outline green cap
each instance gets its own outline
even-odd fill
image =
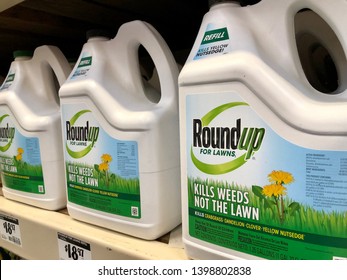
[[[27,50],[17,50],[13,52],[13,56],[14,58],[23,57],[32,57],[33,55],[33,51]]]

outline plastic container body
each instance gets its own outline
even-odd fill
[[[57,86],[65,81],[71,70],[66,59],[57,47],[50,46],[40,46],[35,51],[33,57],[17,57],[12,63],[8,74],[0,89],[0,121],[1,139],[0,152],[3,192],[5,197],[11,199],[49,210],[56,210],[66,207],[66,192],[64,186],[64,166],[63,149],[61,139],[61,126],[59,100]]]
[[[123,24],[114,39],[92,38],[84,45],[79,59],[69,78],[60,90],[62,113],[63,141],[65,149],[66,179],[68,198],[67,209],[73,218],[120,232],[145,239],[154,239],[166,233],[181,223],[179,156],[178,88],[177,84],[178,72],[175,61],[168,47],[157,31],[147,23],[136,21]],[[140,45],[144,46],[152,58],[158,72],[161,91],[157,90],[142,79],[138,60],[138,49]]]
[[[189,57],[179,76],[182,198],[182,213],[183,239],[188,257],[200,259],[335,259],[347,257],[346,241],[347,185],[346,174],[347,146],[347,114],[346,67],[347,35],[345,27],[347,6],[344,1],[335,1],[333,6],[323,1],[276,1],[264,0],[254,6],[241,7],[234,3],[220,3],[213,5],[204,18],[198,35]]]

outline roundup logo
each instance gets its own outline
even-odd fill
[[[3,126],[3,120],[10,115],[6,114],[2,116],[0,118],[0,140],[1,144],[3,142],[8,144],[3,145],[5,146],[0,145],[0,150],[1,152],[5,152],[9,149],[12,144],[15,134],[15,129],[14,127],[10,127],[8,123],[7,122],[6,126]]]
[[[71,119],[71,120],[66,122],[66,140],[67,138],[66,148],[69,155],[74,158],[81,158],[88,154],[94,146],[97,141],[99,134],[99,127],[94,127],[89,125],[89,121],[86,121],[83,126],[79,126],[75,125],[76,121],[83,115],[92,112],[89,110],[82,110],[75,114]],[[71,146],[80,146],[85,147],[78,151],[74,151],[69,148],[69,144]]]
[[[195,166],[201,171],[208,174],[217,175],[230,172],[240,167],[260,149],[265,133],[265,128],[246,127],[242,127],[242,121],[240,118],[235,120],[235,125],[232,127],[219,127],[209,126],[212,120],[226,110],[239,106],[248,106],[248,104],[243,102],[232,102],[220,106],[213,109],[200,119],[193,119],[193,141],[191,149],[191,158]],[[215,156],[228,156],[234,158],[233,160],[219,164],[213,164],[200,161],[195,155],[193,148],[198,148],[200,154]],[[239,157],[237,151],[244,152]]]

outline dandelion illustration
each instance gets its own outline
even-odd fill
[[[22,154],[17,154],[15,157],[17,161],[21,161],[22,159]]]
[[[105,175],[105,182],[108,187],[109,183],[109,164],[112,160],[112,156],[108,154],[103,154],[101,157],[101,161],[102,161],[98,166],[99,171],[103,172]]]
[[[101,157],[102,163],[108,163],[112,161],[112,156],[108,154],[103,154]]]
[[[262,194],[267,197],[272,198],[275,202],[279,219],[281,223],[284,221],[285,217],[286,211],[284,203],[284,197],[287,193],[287,188],[282,185],[287,185],[293,182],[294,182],[294,178],[291,173],[284,171],[280,170],[276,171],[274,170],[268,175],[268,179],[271,184],[263,187]]]
[[[104,171],[104,172],[108,171],[109,167],[108,163],[103,162],[99,164],[99,169],[100,171]]]
[[[272,171],[268,176],[269,182],[270,182],[277,185],[288,184],[289,184],[295,181],[291,173],[279,170],[280,171]]]
[[[20,147],[17,149],[17,151],[18,155],[22,155],[24,153],[24,149]]]
[[[272,185],[267,185],[263,187],[263,191],[262,191],[265,196],[270,197],[277,197],[286,195],[286,190],[287,190],[283,185],[271,184]]]
[[[22,166],[22,162],[24,151],[24,149],[19,147],[17,150],[17,154],[18,155],[14,156],[14,158],[18,166]]]

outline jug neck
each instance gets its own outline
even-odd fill
[[[215,9],[217,6],[224,5],[236,7],[239,7],[240,5],[239,1],[223,0],[209,0],[209,4],[210,10]]]
[[[103,37],[92,37],[88,39],[87,42],[104,41],[109,41],[110,39],[111,38]]]
[[[87,32],[86,34],[87,42],[104,41],[109,41],[111,37],[111,35],[108,31],[104,30],[93,29],[88,31]]]

